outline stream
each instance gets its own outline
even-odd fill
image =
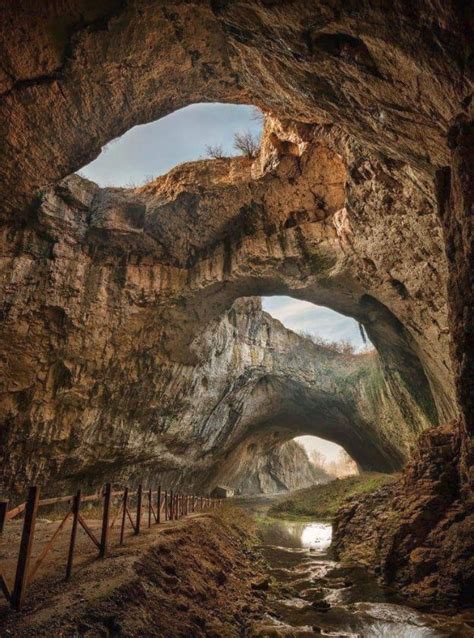
[[[388,594],[366,570],[357,566],[346,566],[332,560],[329,550],[332,529],[330,524],[318,522],[305,523],[282,520],[266,519],[262,526],[263,541],[261,550],[270,567],[272,579],[268,600],[269,610],[261,636],[275,636],[300,637],[320,635],[324,636],[356,638],[441,638],[447,637],[470,638],[474,636],[473,624],[467,624],[467,618],[422,612],[407,606]]]

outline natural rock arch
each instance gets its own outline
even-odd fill
[[[137,394],[129,375],[136,376],[152,355],[150,382],[166,387],[158,378],[160,365],[187,382],[193,366],[212,357],[204,327],[216,320],[242,295],[289,293],[351,315],[363,323],[382,356],[385,378],[402,400],[400,418],[411,424],[414,403],[423,416],[412,429],[412,435],[438,419],[432,396],[440,414],[454,410],[446,367],[440,379],[431,364],[430,348],[442,349],[442,331],[427,340],[422,330],[433,315],[407,329],[389,308],[368,293],[377,294],[402,317],[416,319],[418,302],[415,296],[392,285],[390,249],[378,270],[364,244],[359,247],[344,206],[356,188],[347,177],[347,167],[329,139],[313,139],[311,129],[286,127],[272,120],[267,124],[266,141],[277,131],[301,145],[301,157],[280,156],[270,143],[262,152],[260,169],[242,158],[185,165],[141,189],[102,189],[78,177],[69,178],[46,194],[37,211],[36,229],[17,233],[17,245],[42,232],[35,263],[27,255],[11,256],[13,278],[5,290],[9,307],[4,327],[10,358],[21,374],[5,402],[7,418],[5,432],[12,446],[25,427],[40,433],[51,429],[67,441],[73,441],[73,419],[89,421],[82,427],[100,440],[103,428],[112,435],[117,420],[125,422],[151,402],[157,418],[169,400],[151,385]],[[362,200],[370,188],[379,207],[398,186],[374,178],[376,163],[363,181]],[[396,467],[401,458],[395,450],[393,464],[387,461],[387,452],[376,453],[372,462],[353,453],[363,468]],[[409,202],[425,210],[424,223],[435,228],[432,208],[417,188],[409,191]],[[33,328],[25,342],[17,318],[25,314],[22,294],[32,291],[28,311]],[[433,287],[413,281],[424,297],[444,299],[433,278]],[[404,231],[407,242],[417,243],[416,225],[408,223]],[[378,237],[381,220],[369,218],[372,237]],[[142,417],[154,436],[164,427]],[[407,262],[405,282],[411,289],[414,270]],[[432,307],[438,322],[444,321],[442,305]],[[33,363],[39,352],[44,352],[43,370]],[[50,299],[50,290],[43,284],[54,279],[54,303]],[[437,277],[442,277],[444,263],[439,260]],[[372,249],[384,255],[380,243]],[[74,470],[57,470],[62,477]],[[406,205],[399,193],[398,207]],[[437,238],[427,238],[436,247]],[[215,432],[223,427],[215,422]],[[108,353],[97,359],[97,352]]]

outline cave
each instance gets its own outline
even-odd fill
[[[400,2],[395,3],[224,1],[154,3],[150,0],[33,3],[2,3],[0,22],[3,61],[0,65],[0,190],[1,194],[0,423],[2,494],[15,501],[34,483],[50,496],[115,482],[157,477],[172,488],[207,490],[233,476],[261,449],[276,455],[297,436],[314,435],[341,444],[362,471],[400,472],[399,480],[339,515],[334,530],[334,549],[342,558],[366,546],[365,562],[386,584],[429,605],[472,605],[473,456],[472,181],[473,141],[469,8],[462,3]],[[264,114],[261,147],[255,157],[234,155],[188,161],[138,185],[100,186],[80,173],[108,143],[133,128],[203,103],[256,106]],[[330,309],[356,321],[375,348],[363,356],[341,354],[290,330],[262,309],[262,298],[282,295]]]

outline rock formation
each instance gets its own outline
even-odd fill
[[[220,0],[158,4],[152,0],[38,3],[6,1],[0,9],[1,65],[0,144],[2,335],[0,347],[3,478],[9,489],[40,477],[70,482],[159,471],[175,483],[186,477],[199,486],[249,436],[253,426],[267,437],[270,416],[282,443],[298,433],[322,433],[332,419],[325,436],[343,443],[362,467],[398,467],[411,455],[417,435],[427,430],[402,483],[380,501],[381,512],[404,511],[386,527],[376,525],[363,505],[341,519],[338,529],[348,550],[358,515],[372,526],[375,546],[397,548],[367,559],[383,568],[387,582],[420,583],[418,560],[440,578],[431,581],[431,600],[449,590],[452,601],[465,595],[453,583],[464,567],[463,583],[469,583],[468,536],[474,478],[472,436],[473,419],[472,218],[472,121],[469,8],[464,3],[399,0],[375,3],[332,0],[287,3]],[[155,119],[184,105],[205,100],[254,103],[269,114],[259,160],[218,160],[185,165],[141,189],[101,189],[70,174],[98,155],[102,145],[134,125]],[[282,293],[331,307],[361,321],[378,351],[380,361],[341,363],[307,347],[298,356],[299,338],[278,327],[256,307],[231,309],[237,298]],[[428,428],[440,423],[450,442],[438,444]],[[311,427],[298,408],[312,412]],[[450,498],[437,498],[444,484]],[[445,570],[450,555],[456,566]]]
[[[418,354],[422,348],[389,309],[358,281],[360,258],[354,258],[350,227],[341,229],[339,218],[345,202],[342,162],[334,150],[318,141],[302,143],[301,159],[262,153],[263,169],[242,158],[186,164],[141,189],[103,189],[74,175],[46,192],[37,208],[34,224],[9,237],[6,248],[4,336],[7,386],[3,398],[3,433],[8,462],[1,465],[6,486],[19,489],[34,480],[102,481],[108,476],[143,474],[144,463],[173,483],[187,481],[203,487],[203,478],[253,432],[276,431],[280,442],[306,432],[322,436],[343,445],[362,468],[383,471],[398,468],[406,459],[418,433],[438,419],[430,382]],[[287,331],[277,322],[262,313],[258,301],[242,302],[229,312],[224,311],[242,295],[264,291],[286,292],[342,310],[361,321],[382,355],[381,364],[373,357],[339,357]],[[384,302],[399,303],[400,296],[383,274],[373,285]],[[416,314],[417,300],[404,299],[405,313]],[[431,386],[443,382],[431,370]],[[426,285],[423,294],[431,294],[434,306],[435,292]],[[410,271],[416,283],[416,263]],[[447,409],[438,394],[440,410]],[[19,245],[31,246],[19,254]],[[268,128],[282,128],[275,121]],[[374,219],[374,235],[380,232]]]
[[[430,429],[422,435],[413,459],[399,482],[382,488],[364,499],[354,499],[338,513],[334,528],[334,549],[340,558],[358,561],[375,570],[386,583],[399,585],[412,602],[427,602],[433,604],[471,604],[474,584],[474,539],[473,534],[474,514],[468,510],[466,515],[467,504],[462,494],[458,466],[460,455],[460,443],[450,427]]]
[[[252,441],[246,441],[244,450],[242,445],[232,452],[226,462],[216,468],[216,474],[214,479],[218,485],[221,475],[223,483],[227,483],[234,487],[239,495],[274,494],[291,490],[295,490],[330,481],[331,477],[311,463],[304,448],[298,442],[292,441],[283,444],[271,434],[265,438],[261,436]]]

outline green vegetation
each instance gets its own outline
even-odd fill
[[[365,494],[374,491],[384,485],[397,479],[397,475],[371,472],[367,472],[359,475],[335,480],[323,485],[317,485],[297,491],[283,498],[270,507],[267,514],[272,517],[291,519],[306,519],[331,520],[339,509],[348,498],[361,494]]]

